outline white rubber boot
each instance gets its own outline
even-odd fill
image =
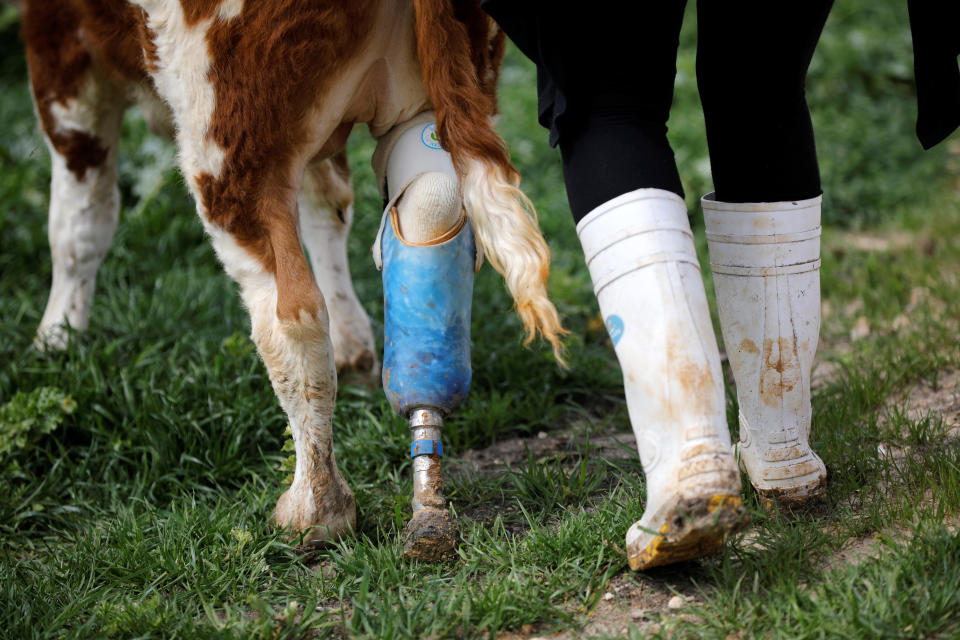
[[[827,468],[808,444],[811,420],[810,375],[819,337],[820,313],[820,221],[821,197],[793,202],[765,203],[722,203],[709,194],[702,199],[721,327],[729,360],[735,377],[740,410],[740,441],[737,448],[738,459],[769,509],[774,499],[785,508],[824,494]]]
[[[577,226],[599,305],[622,369],[627,405],[646,478],[647,502],[644,516],[627,531],[626,542],[631,569],[644,569],[704,555],[720,548],[726,535],[746,523],[739,494],[740,482],[725,417],[725,402],[720,361],[684,201],[672,192],[656,189],[640,189],[615,198],[589,213]]]

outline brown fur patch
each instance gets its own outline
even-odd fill
[[[324,306],[322,295],[313,278],[307,260],[301,247],[295,221],[288,212],[279,209],[273,214],[273,219],[269,225],[271,235],[270,242],[274,255],[278,295],[276,312],[279,319],[286,321],[297,321],[301,319],[301,313],[305,313],[311,318],[316,316]]]
[[[479,0],[461,0],[454,3],[454,14],[457,20],[463,24],[468,36],[470,55],[476,74],[480,89],[493,103],[494,112],[496,108],[496,93],[500,67],[505,48],[505,34],[486,12],[481,9]]]
[[[120,86],[128,82],[139,82],[147,79],[142,43],[143,32],[140,25],[145,22],[145,16],[140,8],[124,0],[70,0],[80,15],[82,26],[82,40],[92,55],[98,67],[104,70],[115,84]]]
[[[144,66],[146,70],[152,73],[158,71],[159,58],[158,51],[155,43],[156,33],[148,26],[144,15],[142,13],[137,21],[144,58]]]
[[[80,180],[84,179],[87,169],[102,166],[109,151],[92,132],[60,129],[52,110],[54,104],[66,105],[78,97],[81,85],[94,66],[103,71],[112,82],[119,85],[126,81],[142,81],[145,77],[137,23],[143,19],[141,10],[122,0],[31,0],[25,3],[21,36],[25,42],[32,87],[42,128],[56,151],[65,158],[68,169]]]
[[[301,2],[285,0],[268,3],[246,3],[240,15],[227,22],[214,22],[207,35],[211,59],[210,79],[214,88],[215,102],[208,137],[226,152],[223,167],[218,179],[206,174],[196,178],[209,221],[226,230],[269,271],[278,277],[278,315],[285,318],[298,318],[300,310],[315,313],[319,308],[318,293],[300,246],[296,226],[297,160],[304,157],[309,112],[328,84],[336,78],[337,71],[359,50],[370,22],[370,3]],[[202,20],[219,3],[183,1],[189,20]]]
[[[181,5],[187,25],[192,26],[211,17],[223,0],[181,0]]]
[[[437,113],[437,133],[443,148],[450,152],[458,172],[466,157],[487,160],[502,168],[511,179],[519,182],[519,175],[510,162],[506,146],[490,126],[488,116],[495,114],[495,103],[485,69],[492,61],[491,56],[503,55],[496,46],[491,48],[490,29],[494,28],[488,16],[480,10],[478,0],[459,1],[455,10],[450,0],[413,0],[416,12],[417,52],[423,71],[424,82]],[[482,32],[481,23],[487,30],[482,40],[476,35]]]
[[[73,130],[61,132],[53,115],[52,106],[57,103],[65,106],[68,101],[78,96],[81,83],[92,66],[92,59],[80,36],[80,17],[70,3],[59,1],[33,0],[26,5],[23,17],[22,36],[25,43],[32,88],[42,127],[55,150],[65,157],[69,169],[81,181],[88,168],[101,165],[108,152],[90,133]]]

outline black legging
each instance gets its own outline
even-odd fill
[[[686,0],[620,3],[597,0],[587,4],[513,0],[488,0],[483,4],[521,49],[537,63],[541,122],[552,131],[551,141],[559,141],[570,207],[577,221],[598,205],[637,188],[659,188],[684,194],[666,133],[676,71],[676,52]],[[815,197],[821,192],[813,132],[804,95],[805,75],[833,0],[741,0],[737,2],[698,0],[698,38],[697,77],[703,107],[715,189],[719,200],[731,202],[771,202]]]

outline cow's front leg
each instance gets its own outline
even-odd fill
[[[78,28],[49,33],[49,24],[34,24],[43,17],[29,9],[25,15],[25,32],[31,80],[37,111],[51,154],[51,180],[48,233],[53,265],[50,295],[35,338],[38,348],[64,349],[67,341],[66,325],[80,331],[87,328],[98,269],[110,246],[117,226],[120,199],[117,187],[116,150],[124,103],[122,96],[90,61]]]
[[[334,455],[332,426],[337,380],[326,303],[312,277],[298,237],[295,212],[281,202],[263,202],[250,209],[259,212],[263,224],[249,238],[235,236],[212,222],[206,225],[216,250],[228,273],[239,283],[243,300],[250,314],[252,337],[267,369],[273,388],[288,419],[295,446],[296,466],[292,486],[278,499],[275,514],[278,525],[306,532],[305,543],[321,543],[353,531],[356,519],[354,496],[337,468]],[[235,219],[231,227],[243,226]],[[246,223],[258,226],[251,218]]]
[[[338,374],[355,373],[359,383],[373,383],[379,374],[379,363],[375,353],[373,336],[369,318],[358,299],[352,284],[347,255],[347,240],[353,217],[353,192],[345,153],[342,152],[330,159],[313,162],[307,167],[299,199],[301,237],[308,250],[316,282],[329,302],[330,331]]]
[[[340,13],[272,3],[182,3],[157,0],[135,0],[145,11],[148,60],[155,86],[170,106],[176,124],[181,166],[216,251],[228,274],[238,283],[251,319],[252,336],[291,428],[296,450],[296,467],[292,486],[280,497],[274,514],[279,525],[306,532],[306,542],[324,542],[351,531],[355,525],[355,499],[337,468],[333,451],[332,423],[337,380],[326,301],[315,283],[300,241],[297,199],[307,161],[318,153],[332,131],[324,130],[313,110],[311,91],[319,92],[330,44],[315,35],[323,28],[336,34],[343,25],[331,23]]]
[[[429,136],[431,125],[429,114],[392,130],[380,143],[375,161],[389,198],[374,253],[382,264],[385,302],[385,342],[383,386],[392,408],[409,420],[413,466],[413,516],[404,529],[405,555],[434,562],[453,553],[457,540],[457,527],[450,517],[442,488],[442,420],[461,404],[470,385],[470,318],[473,275],[477,256],[472,231],[463,210],[456,176],[448,155]]]

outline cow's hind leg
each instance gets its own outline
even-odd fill
[[[108,250],[117,227],[119,206],[116,167],[116,149],[124,103],[116,89],[69,41],[80,37],[69,30],[57,34],[61,46],[45,46],[43,39],[33,35],[32,21],[40,19],[28,11],[25,30],[32,87],[42,128],[51,153],[51,179],[48,234],[52,257],[52,284],[46,308],[37,332],[36,344],[42,348],[64,348],[67,341],[66,325],[80,331],[87,328],[98,269]]]
[[[359,301],[352,285],[347,254],[347,240],[353,217],[353,192],[345,153],[341,152],[332,158],[311,163],[306,170],[299,198],[300,228],[302,239],[308,250],[315,278],[325,298],[329,301],[330,332],[338,374],[354,373],[359,383],[376,383],[379,373],[379,365],[375,350],[370,320]]]
[[[214,246],[228,273],[239,283],[243,300],[250,313],[252,337],[265,364],[276,395],[287,416],[295,445],[296,465],[292,485],[278,500],[275,515],[278,525],[306,532],[305,543],[321,543],[351,532],[355,525],[355,504],[353,495],[338,469],[334,458],[332,425],[337,379],[326,304],[311,275],[298,235],[293,195],[278,201],[263,199],[242,213],[248,222],[258,227],[253,234],[256,242],[251,244],[213,224],[206,225]],[[236,218],[233,226],[241,226]]]
[[[443,492],[442,467],[442,421],[461,405],[470,387],[470,320],[473,273],[478,260],[472,232],[463,210],[456,175],[448,154],[437,146],[423,144],[433,126],[429,111],[395,128],[380,140],[374,162],[389,200],[374,253],[381,260],[384,286],[384,390],[394,410],[409,420],[413,463],[413,516],[403,530],[405,555],[430,562],[454,555],[458,534],[456,523],[451,517]]]

